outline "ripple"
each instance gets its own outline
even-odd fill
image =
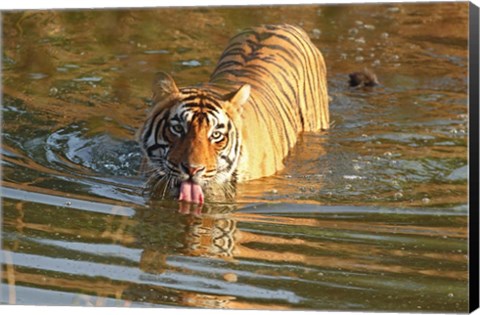
[[[48,74],[42,73],[30,73],[29,76],[32,80],[40,80],[45,78],[48,77]]]
[[[73,79],[73,81],[78,82],[99,82],[103,80],[103,78],[102,77],[92,76],[88,76],[86,77],[82,77]]]
[[[50,164],[62,165],[68,168],[79,166],[101,174],[120,176],[133,176],[138,175],[142,154],[136,141],[123,141],[112,138],[109,134],[101,133],[91,136],[84,134],[88,131],[81,125],[74,124],[59,130],[51,134],[46,140],[47,148],[46,156]]]
[[[166,54],[171,53],[167,50],[147,50],[143,52],[146,54],[151,54],[155,55],[156,54]]]
[[[468,180],[468,172],[469,170],[468,165],[466,165],[456,169],[447,176],[446,179],[450,181],[464,181]]]
[[[183,61],[182,60],[181,65],[191,67],[196,67],[201,66],[201,62],[200,62],[197,60],[190,60],[186,61]]]

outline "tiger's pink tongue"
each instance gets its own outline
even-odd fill
[[[204,200],[204,195],[201,186],[190,181],[185,181],[181,183],[180,190],[179,200],[182,201],[190,202],[194,203],[203,204]]]

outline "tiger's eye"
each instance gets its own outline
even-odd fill
[[[179,134],[183,134],[183,127],[179,124],[175,125],[171,125],[170,128],[173,133]]]
[[[214,131],[211,136],[212,140],[218,141],[222,139],[223,138],[223,134],[219,131]]]

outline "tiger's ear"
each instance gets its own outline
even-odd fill
[[[164,72],[158,72],[155,76],[152,86],[153,98],[154,103],[157,103],[169,97],[174,96],[180,92],[173,78],[168,74]]]
[[[248,84],[243,84],[237,91],[227,94],[225,98],[231,105],[236,112],[241,113],[243,110],[243,106],[248,100],[250,96],[251,86]]]

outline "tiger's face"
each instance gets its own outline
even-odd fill
[[[241,149],[241,139],[239,129],[239,118],[242,106],[249,98],[250,86],[244,85],[236,92],[226,95],[222,95],[199,88],[178,89],[174,81],[168,74],[161,73],[156,76],[153,89],[155,106],[142,129],[140,142],[149,162],[152,174],[150,180],[153,190],[163,198],[168,197],[195,203],[202,204],[206,196],[230,196],[234,193],[236,180],[235,173]]]

